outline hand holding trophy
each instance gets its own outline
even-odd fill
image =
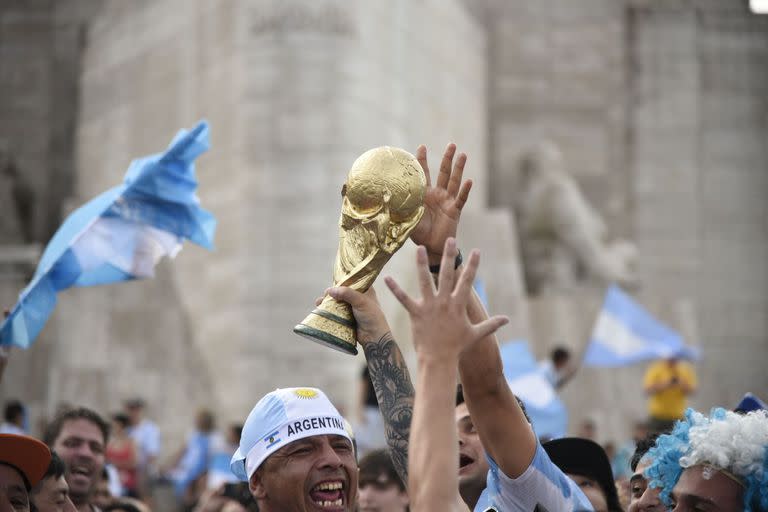
[[[388,260],[405,242],[424,214],[424,198],[427,185],[427,178],[418,160],[411,154],[401,149],[389,147],[379,147],[366,152],[353,163],[341,192],[343,200],[340,220],[339,245],[333,272],[334,286],[346,286],[364,293],[372,284]],[[354,317],[348,304],[326,296],[318,307],[294,328],[294,332],[332,348],[351,354],[357,354]]]

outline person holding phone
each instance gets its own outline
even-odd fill
[[[695,392],[697,385],[697,377],[693,366],[688,363],[673,357],[652,363],[647,370],[644,379],[644,390],[648,398],[649,428],[652,432],[664,432],[671,429],[675,421],[683,418],[688,404],[688,397]]]

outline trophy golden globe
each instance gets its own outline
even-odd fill
[[[425,212],[423,204],[426,187],[426,177],[419,163],[413,155],[399,148],[379,147],[366,152],[354,162],[341,191],[343,200],[339,228],[339,246],[334,266],[333,276],[334,286],[346,286],[364,293],[369,288],[392,255],[402,246]],[[302,322],[294,327],[294,332],[331,348],[351,354],[357,354],[356,325],[350,305],[326,296],[318,307],[311,312]]]

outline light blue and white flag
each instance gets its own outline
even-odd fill
[[[554,388],[549,382],[530,351],[526,341],[510,341],[500,346],[504,374],[511,389],[520,399],[524,404],[533,426],[534,430],[539,438],[551,439],[564,437],[567,431],[568,415],[565,407]]]
[[[673,357],[695,360],[699,358],[699,350],[685,345],[681,335],[658,321],[616,285],[612,285],[607,291],[602,309],[597,318],[584,360],[585,366],[602,367],[615,367],[629,365],[640,361],[669,358]]]
[[[216,221],[212,214],[201,208],[195,192],[197,185],[194,173],[194,159],[209,148],[209,129],[206,121],[201,121],[191,131],[181,130],[165,152],[131,161],[122,184],[103,193],[76,210],[64,221],[47,246],[31,282],[21,293],[18,302],[0,327],[0,345],[13,345],[28,348],[39,334],[55,307],[58,292],[70,287],[99,285],[152,276],[157,262],[164,256],[174,257],[181,248],[182,241],[186,239],[212,250]]]

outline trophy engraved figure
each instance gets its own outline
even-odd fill
[[[426,177],[417,159],[405,150],[389,147],[379,147],[366,152],[353,163],[341,192],[343,200],[340,220],[339,245],[333,272],[334,286],[347,286],[363,293],[371,286],[385,264],[407,239],[423,215]],[[326,296],[318,307],[294,328],[295,332],[314,341],[350,354],[357,354],[354,316],[348,304]]]

